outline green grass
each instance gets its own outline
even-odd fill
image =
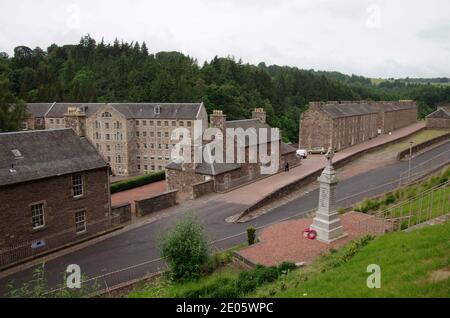
[[[381,236],[364,247],[350,260],[338,266],[334,266],[336,257],[342,254],[341,250],[323,257],[305,269],[292,272],[274,283],[263,286],[250,296],[255,297],[450,297],[450,236],[450,223],[424,228],[409,232],[397,232]],[[366,271],[368,264],[378,264],[381,268],[381,289],[369,289],[365,283],[369,275]]]

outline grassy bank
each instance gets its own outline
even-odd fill
[[[450,222],[443,225],[428,227],[409,232],[399,232],[383,235],[362,248],[349,262],[341,263],[334,261],[344,252],[341,250],[323,257],[308,268],[292,272],[273,283],[260,288],[249,296],[262,297],[450,297]],[[368,264],[379,264],[381,269],[381,289],[369,289],[365,283],[369,275],[366,271]]]

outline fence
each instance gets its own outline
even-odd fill
[[[410,170],[405,171],[400,174],[400,186],[405,185],[413,181],[415,181],[423,177],[439,168],[444,166],[450,163],[450,150],[447,150],[436,156],[414,167]]]
[[[372,216],[374,218],[378,221],[378,225],[381,225],[385,231],[390,232],[404,230],[414,226],[448,214],[450,213],[450,183],[448,180],[447,182],[436,186],[415,196],[404,202],[395,205],[387,209]],[[369,228],[370,221],[365,220],[360,223],[360,227],[365,227],[368,233],[376,230]]]

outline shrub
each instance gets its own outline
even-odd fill
[[[203,269],[208,262],[209,256],[208,242],[202,226],[194,217],[190,216],[176,222],[160,241],[159,246],[162,258],[166,259],[169,266],[171,279],[178,281],[194,280],[199,278]]]
[[[394,195],[391,193],[386,195],[383,202],[386,206],[391,204],[395,203],[396,199]]]
[[[250,228],[247,228],[247,237],[248,245],[253,245],[255,243],[256,235],[256,229],[252,227],[248,227]]]
[[[286,274],[291,271],[295,270],[297,268],[295,264],[290,262],[284,262],[278,266],[278,270],[279,274]]]
[[[163,180],[165,179],[165,171],[158,171],[153,173],[135,177],[121,181],[115,183],[110,186],[110,192],[115,193],[131,189],[137,187]]]

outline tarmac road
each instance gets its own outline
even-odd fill
[[[50,286],[54,287],[62,283],[64,271],[69,264],[78,264],[81,268],[82,272],[89,277],[94,277],[153,260],[155,261],[124,271],[119,272],[105,277],[99,281],[102,287],[115,285],[141,276],[165,268],[164,262],[160,260],[157,245],[159,235],[165,231],[172,222],[183,214],[179,213],[125,232],[49,261],[45,265],[45,272]],[[301,217],[306,212],[316,207],[318,200],[318,189],[283,205],[249,222],[240,224],[232,224],[225,222],[226,218],[241,211],[242,205],[219,201],[210,201],[201,208],[193,212],[204,224],[211,241],[228,238],[219,242],[214,242],[213,246],[220,249],[233,246],[246,240],[245,229],[250,226],[259,227],[291,217]],[[380,194],[389,191],[393,185],[384,185],[399,178],[400,173],[408,169],[408,161],[403,161],[375,169],[352,177],[340,182],[337,187],[337,194],[338,206],[358,202],[369,196]],[[0,294],[5,294],[6,284],[14,280],[16,284],[30,280],[33,268],[29,268],[0,279]],[[412,167],[450,149],[450,142],[432,149],[413,158]],[[357,195],[353,195],[378,186],[381,186],[372,191]],[[343,201],[341,200],[350,196],[353,196]]]

